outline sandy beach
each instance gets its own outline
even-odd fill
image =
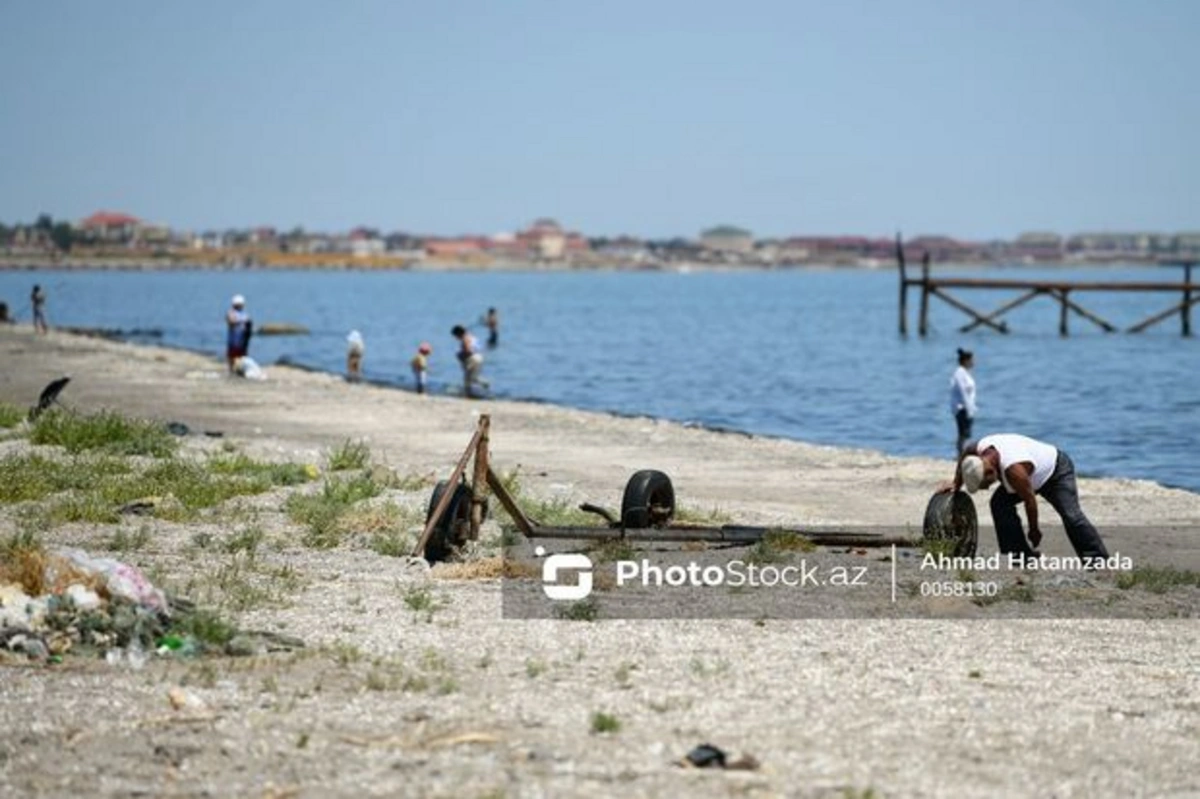
[[[74,658],[55,668],[0,661],[0,792],[22,796],[783,796],[1200,796],[1200,588],[1186,586],[1162,595],[1117,588],[1115,574],[1070,583],[1071,599],[1040,575],[1030,578],[1040,616],[1073,601],[1073,619],[1014,620],[1005,608],[943,598],[916,603],[927,619],[879,618],[810,619],[526,620],[500,618],[501,581],[453,578],[453,573],[374,551],[353,535],[332,549],[307,548],[282,510],[285,494],[275,491],[231,501],[197,522],[150,521],[149,543],[128,557],[178,590],[202,584],[229,556],[195,549],[199,532],[221,540],[252,520],[267,532],[263,560],[296,576],[282,600],[234,612],[238,624],[298,636],[308,645],[298,653],[151,662],[138,671]],[[0,401],[29,406],[49,380],[71,375],[62,403],[85,412],[105,408],[223,435],[188,435],[183,448],[198,457],[224,449],[264,460],[320,464],[345,440],[364,441],[376,463],[406,478],[445,479],[484,413],[491,416],[491,454],[497,471],[520,474],[523,491],[542,500],[615,506],[631,473],[652,467],[670,474],[681,507],[763,526],[848,525],[918,533],[933,486],[952,475],[950,460],[904,458],[533,404],[434,397],[345,382],[339,377],[268,365],[265,382],[227,378],[220,358],[10,326],[0,328]],[[1113,549],[1139,565],[1200,571],[1200,495],[1136,479],[1080,480],[1081,503]],[[680,768],[673,762],[702,742],[753,755],[762,766],[746,771]],[[113,530],[74,522],[42,533],[47,542],[97,549]],[[430,489],[405,478],[383,497],[423,517]],[[1043,503],[1046,555],[1072,554],[1053,510]],[[196,713],[174,716],[166,694],[182,686],[196,698]],[[981,553],[996,551],[985,498],[979,496]],[[864,562],[878,553],[814,552],[821,564]],[[0,506],[0,536],[14,533],[19,521],[11,506]],[[407,600],[416,585],[435,599],[419,612]],[[0,457],[30,446],[12,434],[0,442]],[[617,731],[596,730],[596,713],[619,720]]]

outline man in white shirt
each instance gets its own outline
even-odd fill
[[[1018,434],[987,435],[965,449],[960,459],[952,487],[956,491],[965,486],[969,492],[985,489],[998,480],[1001,484],[991,496],[990,508],[1001,553],[1022,553],[1028,557],[1037,557],[1035,549],[1042,540],[1036,496],[1044,497],[1059,514],[1075,552],[1081,557],[1108,558],[1108,552],[1097,530],[1087,518],[1080,507],[1074,466],[1068,454],[1049,444]],[[1017,502],[1023,502],[1029,527],[1027,543],[1016,508]]]
[[[972,352],[959,348],[957,352],[959,365],[953,374],[950,383],[950,407],[957,426],[957,435],[956,454],[961,454],[967,441],[971,438],[972,424],[977,411],[976,400],[976,384],[970,372],[974,365]]]

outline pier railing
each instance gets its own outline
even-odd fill
[[[1182,336],[1191,336],[1191,308],[1200,301],[1200,286],[1192,282],[1193,261],[1169,261],[1161,264],[1182,267],[1183,283],[1162,281],[1098,281],[1034,280],[960,277],[931,277],[930,254],[924,253],[919,277],[908,277],[903,241],[897,235],[896,250],[900,276],[899,332],[907,336],[907,314],[908,291],[910,287],[919,289],[918,334],[927,336],[930,298],[936,298],[967,315],[972,320],[960,328],[960,332],[968,332],[978,327],[986,327],[1000,333],[1009,333],[1008,323],[1002,319],[1004,314],[1040,296],[1049,297],[1059,305],[1059,334],[1066,337],[1069,333],[1068,321],[1072,312],[1107,332],[1116,332],[1118,327],[1082,306],[1072,295],[1081,292],[1160,292],[1180,294],[1179,302],[1127,328],[1126,332],[1138,333],[1166,319],[1179,315]],[[949,293],[949,289],[962,290],[1014,290],[1022,293],[988,312],[981,312]]]

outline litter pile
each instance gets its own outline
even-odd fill
[[[172,615],[166,595],[152,584],[138,568],[113,559],[93,557],[79,549],[63,548],[51,550],[29,549],[14,554],[4,572],[5,580],[0,586],[0,647],[41,660],[56,659],[71,650],[104,654],[112,663],[127,658],[134,663],[145,656],[141,653],[160,645],[168,630]]]
[[[0,654],[13,653],[46,662],[60,662],[66,652],[103,657],[109,664],[140,668],[151,655],[185,657],[207,654],[249,656],[303,648],[303,640],[273,632],[240,630],[180,597],[169,598],[136,567],[113,559],[94,557],[81,550],[70,548],[45,549],[33,546],[8,552],[0,563]]]

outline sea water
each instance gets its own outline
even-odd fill
[[[484,373],[496,396],[638,415],[818,443],[870,448],[894,454],[951,457],[956,436],[947,393],[957,346],[975,350],[979,408],[974,434],[1020,432],[1055,443],[1071,454],[1081,474],[1146,478],[1199,491],[1200,339],[1180,337],[1177,316],[1142,334],[1106,333],[1073,314],[1070,337],[1058,336],[1058,303],[1043,296],[1008,314],[1009,336],[982,329],[959,333],[967,317],[937,299],[931,300],[930,335],[916,336],[917,293],[909,292],[909,337],[898,335],[898,280],[895,270],[797,268],[771,271],[519,271],[513,272],[192,270],[136,272],[0,271],[0,297],[23,322],[29,319],[28,296],[34,281],[48,290],[47,314],[52,325],[161,330],[160,344],[204,351],[223,358],[226,308],[233,293],[243,294],[255,323],[286,322],[308,326],[309,336],[253,338],[250,355],[266,366],[281,359],[334,373],[344,369],[347,333],[356,328],[365,339],[364,377],[411,389],[409,362],[421,340],[433,344],[429,379],[435,392],[456,390],[461,377],[449,328],[463,323],[484,343],[483,313],[495,306],[500,314],[500,346],[485,353]],[[983,277],[1181,281],[1177,267],[939,269],[939,273]],[[1077,293],[1072,298],[1123,329],[1180,301],[1179,294]],[[1018,293],[950,291],[980,309],[996,307]],[[1200,337],[1200,307],[1193,323]]]

